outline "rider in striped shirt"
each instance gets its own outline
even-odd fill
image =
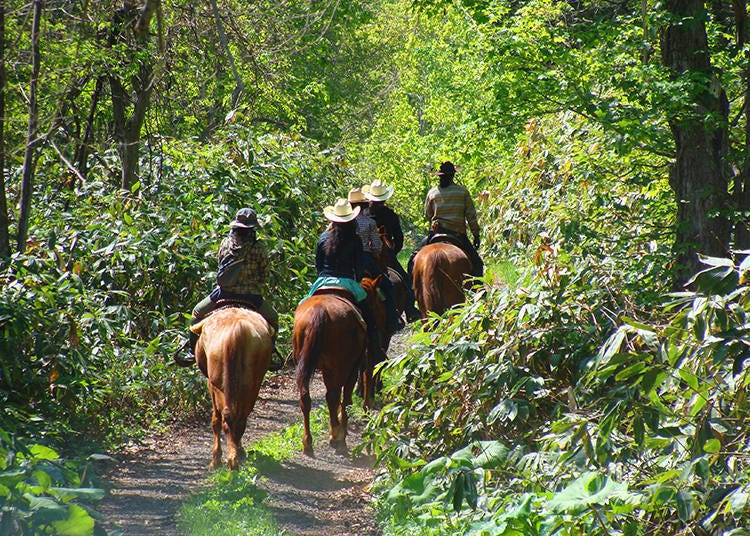
[[[411,272],[415,255],[424,245],[428,244],[435,234],[443,234],[450,235],[456,238],[472,263],[473,267],[472,275],[480,278],[483,274],[483,263],[477,252],[480,242],[480,234],[476,211],[472,198],[466,188],[453,182],[456,170],[452,162],[447,161],[440,164],[440,170],[436,173],[440,178],[440,184],[432,188],[428,193],[425,201],[424,212],[425,217],[430,223],[430,233],[413,253],[409,261],[409,272]],[[474,239],[473,245],[469,240],[467,234],[467,224],[473,235]]]

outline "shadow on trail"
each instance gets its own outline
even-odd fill
[[[272,512],[280,528],[290,535],[309,535],[334,534],[338,536],[351,535],[375,536],[380,534],[373,521],[374,515],[369,509],[369,487],[372,480],[372,458],[367,456],[352,457],[337,453],[321,440],[316,450],[314,459],[299,453],[292,458],[262,471],[263,479],[259,486],[269,492],[265,504]],[[370,515],[362,515],[362,511],[368,511]],[[350,443],[356,439],[350,436]]]

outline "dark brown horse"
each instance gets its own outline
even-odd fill
[[[272,350],[272,335],[270,326],[259,313],[238,307],[229,307],[215,312],[202,322],[192,327],[193,331],[200,335],[196,347],[196,361],[201,371],[208,379],[208,385],[213,407],[212,417],[213,443],[211,469],[221,465],[221,431],[225,432],[227,440],[227,464],[230,470],[236,470],[245,453],[240,443],[246,427],[248,416],[254,406],[265,374],[269,367]]]
[[[352,394],[357,378],[361,371],[367,371],[366,358],[367,337],[365,323],[347,291],[336,289],[313,295],[300,303],[295,312],[293,334],[293,355],[297,365],[296,377],[304,423],[303,450],[308,455],[313,455],[312,440],[309,424],[309,415],[311,408],[309,384],[315,371],[321,370],[326,390],[326,400],[330,418],[329,440],[331,447],[341,451],[345,450],[348,418],[346,407],[352,403]],[[371,380],[363,379],[366,400],[371,396]]]
[[[472,266],[466,254],[457,246],[447,243],[433,243],[425,246],[418,252],[414,259],[413,271],[414,289],[417,302],[422,318],[426,318],[429,312],[442,314],[451,307],[464,301],[464,280],[467,274],[471,274]]]

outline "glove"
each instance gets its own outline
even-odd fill
[[[475,236],[474,238],[473,245],[475,249],[479,249],[480,245],[480,240],[479,236]]]

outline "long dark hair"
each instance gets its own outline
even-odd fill
[[[323,249],[327,256],[336,256],[342,252],[346,252],[350,250],[352,242],[357,238],[356,229],[356,220],[352,220],[348,222],[332,222],[330,231],[323,244]]]

